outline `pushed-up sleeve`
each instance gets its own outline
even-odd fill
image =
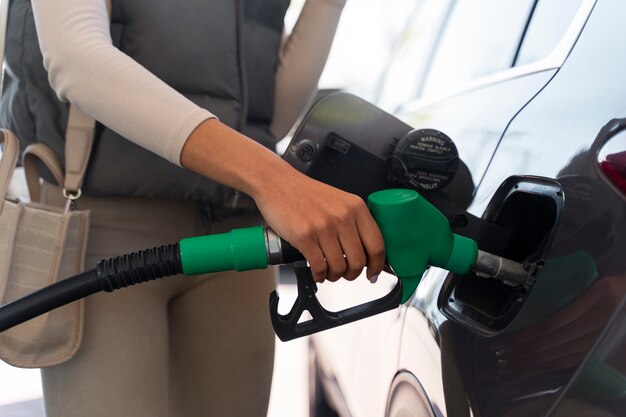
[[[201,108],[180,94],[127,55],[112,45],[109,23],[105,0],[32,0],[33,9],[38,37],[50,83],[61,101],[69,101],[97,120],[124,137],[175,164],[180,165],[180,153],[191,132],[203,121],[214,116],[208,111]]]

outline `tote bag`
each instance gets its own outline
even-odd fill
[[[6,130],[0,130],[0,141],[4,143],[4,150],[0,165],[0,194],[3,198],[0,202],[0,303],[5,304],[64,278],[77,274],[82,271],[87,239],[89,216],[88,211],[76,211],[44,205],[34,199],[27,203],[7,198],[6,193],[17,162],[18,145],[16,136]],[[8,330],[0,334],[0,359],[12,365],[22,367],[42,367],[55,365],[70,359],[79,347],[82,335],[83,304],[82,300],[50,312]],[[31,194],[38,197],[39,193],[35,159],[43,162],[54,175],[59,183],[63,186],[63,171],[57,157],[45,145],[35,144],[26,149],[24,154],[25,168],[30,184]]]

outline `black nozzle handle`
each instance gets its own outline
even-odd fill
[[[282,251],[283,263],[287,264],[305,260],[305,258],[302,253],[285,240],[281,238],[281,245]]]
[[[279,296],[275,290],[270,296],[269,305],[272,324],[277,335],[282,341],[286,341],[305,336],[353,322],[365,318],[391,310],[399,306],[401,301],[403,292],[401,279],[389,293],[378,299],[337,312],[328,311],[320,303],[315,295],[317,288],[310,270],[303,262],[294,264],[294,269],[297,279],[298,295],[289,313],[283,315],[278,312]],[[304,311],[308,311],[313,318],[304,322],[298,322]]]

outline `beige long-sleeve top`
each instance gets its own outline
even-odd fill
[[[72,102],[82,110],[124,137],[178,165],[182,149],[191,132],[203,121],[215,116],[184,97],[131,58],[112,45],[105,0],[32,0],[38,36],[51,86],[61,100]],[[277,67],[274,118],[271,128],[274,135],[280,139],[286,134],[303,110],[315,90],[329,51],[345,0],[307,0],[291,33],[282,43]]]

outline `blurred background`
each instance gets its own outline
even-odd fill
[[[395,111],[400,103],[418,96],[416,88],[397,88],[384,78],[393,53],[406,44],[406,37],[419,37],[422,33],[418,27],[405,33],[406,23],[413,22],[419,15],[419,20],[428,22],[429,10],[421,6],[424,2],[412,0],[349,0],[344,10],[337,35],[320,83],[320,88],[342,89],[379,104],[388,111]],[[277,339],[276,357],[271,401],[268,417],[308,417],[308,341],[304,339],[283,343]],[[39,375],[39,371],[14,368],[0,361],[0,417],[43,417],[44,413]],[[296,290],[289,272],[282,274],[279,289],[281,297],[281,311],[286,312],[295,298]],[[292,0],[286,20],[286,30],[292,29],[305,0]],[[417,71],[423,51],[415,51],[412,63],[405,62],[400,70],[406,74]],[[18,171],[10,192],[14,194],[24,194],[23,179]],[[385,91],[397,91],[391,96]]]

